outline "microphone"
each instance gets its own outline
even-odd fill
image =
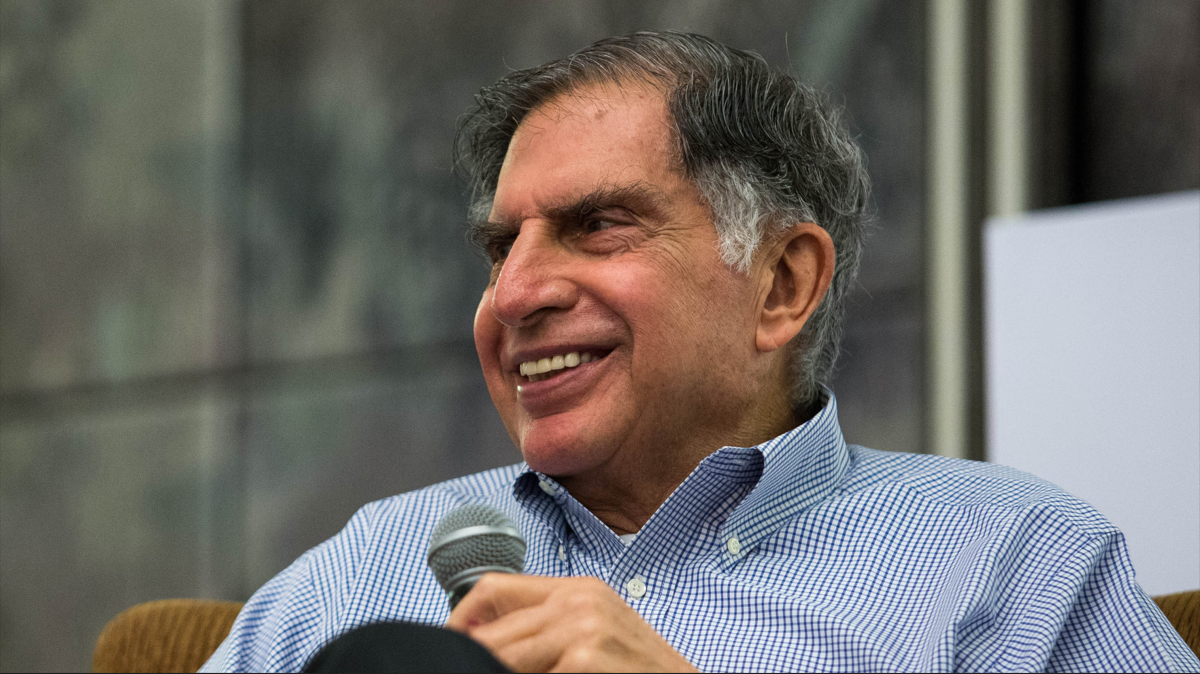
[[[470,504],[458,508],[448,513],[439,521],[431,535],[427,562],[440,585],[446,591],[452,611],[483,574],[490,572],[521,573],[524,564],[526,544],[515,524],[505,514],[493,507],[481,504]]]

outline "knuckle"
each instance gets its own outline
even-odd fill
[[[595,594],[588,592],[573,592],[568,596],[567,601],[569,607],[574,611],[583,614],[592,614],[598,607],[600,602]]]
[[[593,612],[583,616],[577,620],[577,624],[579,631],[585,635],[594,636],[600,634],[606,624]]]
[[[562,668],[567,671],[595,671],[594,665],[599,661],[599,653],[597,649],[589,644],[580,644],[570,649],[564,656],[561,661]]]
[[[478,599],[488,599],[494,597],[498,591],[497,574],[489,573],[482,576],[471,589],[467,596],[470,597],[473,595]]]

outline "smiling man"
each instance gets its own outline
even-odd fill
[[[795,427],[786,348],[821,301],[834,272],[833,245],[828,232],[810,222],[782,223],[745,272],[724,262],[710,209],[696,185],[681,173],[666,100],[651,84],[591,84],[553,98],[529,113],[514,133],[499,173],[489,218],[476,228],[476,237],[490,254],[494,270],[475,319],[476,344],[491,396],[530,469],[555,476],[564,488],[618,534],[636,533],[701,460],[722,446],[753,446]]]
[[[472,637],[517,671],[780,670],[1189,670],[1200,664],[1135,581],[1120,533],[1089,506],[1034,478],[987,464],[880,452],[845,444],[832,395],[824,386],[836,358],[842,307],[856,272],[868,186],[861,153],[823,97],[750,55],[691,34],[643,33],[604,40],[560,61],[511,74],[482,92],[460,135],[460,160],[473,186],[472,238],[490,254],[492,273],[475,315],[475,340],[488,390],[524,462],[369,504],[335,537],[307,553],[254,595],[208,669],[301,669],[323,645],[356,626],[385,620],[444,625]],[[488,503],[512,517],[528,542],[526,575],[486,575],[452,613],[423,559],[431,530],[445,512],[467,503]]]

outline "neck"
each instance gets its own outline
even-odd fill
[[[646,438],[613,454],[611,459],[594,470],[570,476],[557,477],[558,481],[583,505],[617,534],[637,533],[649,519],[704,458],[725,446],[751,447],[760,444],[792,429],[801,421],[784,397],[767,404],[754,406],[734,424],[723,429],[702,429],[697,433],[690,433],[685,437],[664,437],[662,433]]]

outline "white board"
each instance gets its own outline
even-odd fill
[[[1038,476],[1089,502],[1124,531],[1140,585],[1151,595],[1200,588],[1200,191],[1042,211],[988,222],[984,240],[987,445],[988,459]]]

